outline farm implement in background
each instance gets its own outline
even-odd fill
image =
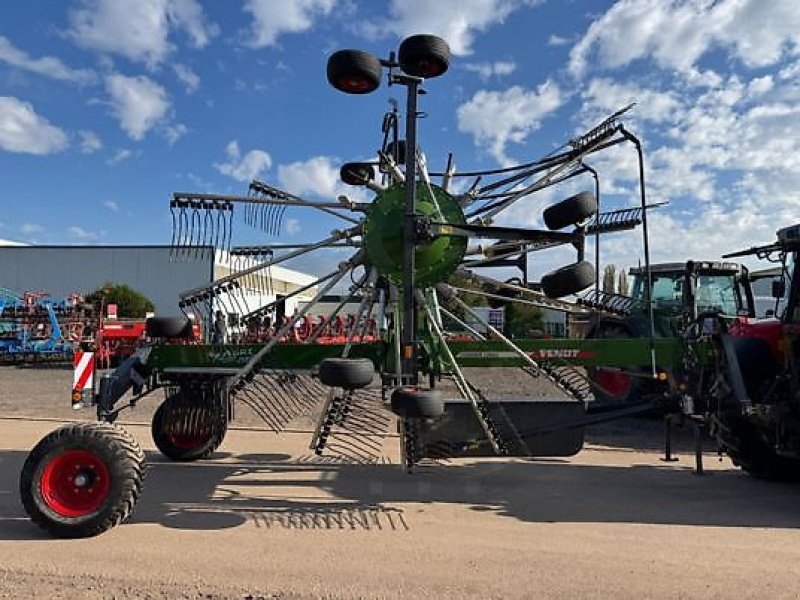
[[[53,298],[46,294],[31,292],[18,293],[10,290],[0,288],[0,363],[13,363],[55,361],[71,361],[76,349],[82,344],[88,342],[89,326],[91,309],[84,304],[82,296],[73,294],[65,298]]]
[[[326,76],[335,89],[352,94],[372,93],[386,73],[389,84],[406,89],[406,109],[402,119],[396,103],[383,117],[381,147],[374,162],[347,163],[340,168],[342,182],[374,192],[372,202],[307,200],[254,180],[246,196],[176,193],[172,198],[174,258],[191,260],[209,240],[242,258],[239,269],[215,281],[180,294],[179,309],[206,324],[221,312],[242,314],[242,331],[253,332],[252,343],[176,345],[192,333],[190,318],[151,318],[145,324],[146,342],[113,372],[101,378],[92,399],[100,422],[68,425],[44,437],[28,456],[20,481],[23,504],[33,520],[57,537],[85,537],[99,534],[127,518],[141,493],[145,456],[134,439],[114,423],[120,412],[159,388],[166,392],[151,425],[158,450],[173,460],[189,461],[209,457],[223,441],[237,401],[248,405],[277,433],[299,417],[318,414],[309,447],[318,455],[365,463],[376,462],[394,423],[397,429],[403,468],[410,472],[425,461],[464,456],[569,456],[581,450],[585,425],[648,410],[660,402],[678,407],[681,394],[666,394],[634,404],[599,406],[593,401],[597,384],[585,376],[585,366],[624,367],[641,364],[647,377],[662,378],[657,366],[675,366],[671,373],[694,373],[715,364],[715,343],[706,336],[657,338],[654,332],[641,143],[620,122],[628,106],[542,159],[498,170],[458,173],[450,156],[442,173],[429,171],[427,158],[417,142],[418,101],[425,81],[445,74],[451,58],[446,43],[432,35],[409,36],[386,60],[358,50],[342,50],[329,56]],[[533,340],[509,338],[469,305],[468,296],[476,294],[539,307],[589,312],[593,309],[564,300],[596,283],[597,271],[586,258],[586,234],[599,236],[642,226],[648,335],[638,339]],[[544,229],[506,225],[510,208],[536,192],[594,172],[587,162],[594,154],[624,143],[633,144],[640,162],[638,205],[601,214],[596,193],[580,192],[550,206],[543,211]],[[278,236],[286,213],[311,210],[338,223],[327,237],[312,243],[232,247],[233,228],[240,211],[246,224]],[[252,307],[253,292],[271,284],[270,268],[290,260],[331,250],[352,252],[334,268],[273,302]],[[576,254],[573,262],[542,276],[539,290],[498,280],[479,268],[496,259],[524,261],[558,246]],[[564,399],[500,398],[472,378],[470,367],[514,369],[528,379],[544,379],[560,390]],[[281,301],[303,293],[314,296],[290,317],[267,323]],[[307,318],[333,289],[346,291],[322,321]],[[358,309],[344,322],[338,318],[352,301]],[[469,178],[465,185],[453,185],[457,177]]]

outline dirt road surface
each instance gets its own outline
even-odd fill
[[[46,384],[34,385],[35,374],[26,380],[36,398],[0,418],[0,598],[546,598],[796,598],[800,584],[800,487],[753,480],[709,452],[706,462],[709,476],[695,477],[685,446],[679,463],[659,462],[657,430],[642,425],[634,436],[622,424],[592,435],[586,449],[571,459],[541,460],[461,459],[406,475],[397,466],[396,444],[387,444],[384,465],[337,464],[309,454],[307,433],[276,434],[248,429],[232,430],[213,459],[191,464],[169,463],[154,450],[147,426],[126,424],[147,450],[150,466],[144,492],[131,521],[97,538],[75,541],[51,540],[28,520],[18,500],[18,475],[28,449],[59,423],[32,419],[54,411],[58,420],[66,398],[61,387],[51,398]],[[0,405],[11,401],[10,382],[29,376],[0,372]]]

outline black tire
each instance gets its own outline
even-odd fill
[[[340,178],[345,184],[357,186],[362,186],[375,179],[374,166],[368,163],[350,162],[342,165],[340,169]]]
[[[124,521],[130,516],[141,492],[145,472],[144,452],[128,432],[112,424],[101,422],[91,422],[66,425],[48,434],[32,449],[23,466],[20,478],[20,493],[24,508],[34,522],[55,537],[66,538],[84,538],[98,535]]]
[[[581,222],[595,214],[597,211],[597,201],[595,196],[589,192],[581,192],[551,206],[544,210],[543,217],[546,226],[551,230],[558,230]]]
[[[640,367],[631,367],[623,369],[605,369],[598,367],[587,367],[587,375],[591,382],[596,385],[593,389],[596,401],[601,403],[616,404],[635,402],[641,397],[643,380],[627,373],[639,371]],[[636,336],[622,322],[601,322],[590,337],[597,339],[631,339]]]
[[[188,318],[182,317],[149,317],[145,323],[145,332],[148,337],[169,339],[178,338],[188,338],[193,336],[193,331],[191,322]]]
[[[436,36],[423,34],[407,37],[400,45],[398,51],[398,61],[402,70],[410,75],[427,79],[437,77],[445,73],[449,67],[450,57],[450,50],[448,44],[442,39]]]
[[[222,444],[228,428],[227,416],[223,408],[210,405],[193,405],[176,396],[169,396],[156,410],[151,423],[151,432],[154,443],[163,455],[175,461],[188,462],[207,458]]]
[[[444,412],[444,402],[438,390],[411,388],[403,387],[405,388],[397,388],[392,394],[390,399],[392,412],[403,418],[419,418],[426,419],[440,417]]]
[[[760,435],[756,426],[740,417],[718,429],[718,436],[722,447],[734,464],[755,478],[774,481],[800,481],[800,460],[779,455]]]
[[[371,360],[364,358],[355,359],[341,358],[329,358],[322,361],[319,368],[319,378],[322,384],[333,387],[340,387],[346,389],[357,389],[365,387],[371,383],[375,374],[374,364]]]
[[[550,298],[560,298],[571,294],[575,294],[585,289],[594,283],[595,271],[591,263],[587,261],[579,261],[579,262],[562,267],[543,276],[541,280],[542,291]]]
[[[381,72],[382,68],[380,62],[374,55],[358,50],[346,49],[335,52],[329,57],[327,65],[327,77],[330,84],[339,91],[351,94],[369,94],[380,86]]]

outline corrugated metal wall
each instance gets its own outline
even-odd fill
[[[207,253],[205,260],[170,261],[170,248],[159,246],[92,246],[88,247],[54,246],[27,246],[23,247],[0,247],[0,286],[20,292],[29,291],[45,292],[58,297],[74,292],[87,293],[108,282],[125,284],[144,294],[152,300],[159,315],[179,315],[177,304],[179,292],[210,282],[212,277],[212,253]]]

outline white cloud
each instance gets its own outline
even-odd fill
[[[34,223],[26,222],[21,226],[20,231],[24,234],[28,235],[33,234],[40,233],[44,231],[44,227],[38,224]]]
[[[70,226],[68,229],[69,236],[79,241],[85,242],[89,241],[93,241],[97,240],[98,236],[96,233],[87,230],[81,227],[77,226]]]
[[[215,163],[214,167],[221,173],[239,181],[246,182],[259,178],[263,172],[267,170],[271,165],[272,161],[270,156],[267,152],[257,149],[248,151],[246,154],[242,155],[236,140],[229,142],[226,148],[226,154],[228,158],[228,162],[224,163]]]
[[[189,67],[185,65],[177,63],[173,65],[173,69],[180,82],[184,84],[186,92],[190,94],[194,93],[199,87],[201,81],[199,76]]]
[[[103,145],[99,137],[95,132],[87,130],[82,130],[78,132],[80,140],[80,148],[82,153],[86,154],[90,154],[102,149]]]
[[[482,80],[487,80],[494,76],[498,78],[509,75],[516,70],[516,63],[512,61],[499,61],[495,62],[468,63],[464,64],[464,68],[469,71],[477,73]]]
[[[14,67],[32,72],[50,78],[80,84],[87,84],[94,83],[98,78],[93,71],[85,69],[73,69],[67,66],[58,58],[49,56],[38,58],[32,58],[24,51],[15,47],[6,37],[0,35],[0,60]]]
[[[114,201],[108,200],[103,202],[103,206],[107,208],[113,212],[119,212],[119,208],[118,204]]]
[[[502,164],[508,164],[510,160],[506,155],[506,147],[508,143],[523,143],[531,132],[539,128],[541,120],[559,108],[563,102],[562,93],[555,83],[548,81],[534,90],[514,86],[503,92],[481,90],[457,109],[458,127],[459,131],[473,135],[476,145],[480,146],[488,144],[488,152]]]
[[[186,125],[178,123],[179,124],[174,124],[165,126],[162,133],[169,144],[172,145],[189,132],[188,128]]]
[[[786,54],[797,55],[800,50],[800,14],[795,0],[731,0],[724,2],[709,0],[620,0],[590,26],[583,38],[574,46],[570,54],[569,69],[574,76],[583,76],[590,67],[604,69],[622,67],[636,60],[651,57],[660,67],[688,72],[705,53],[717,46],[724,46],[746,67],[765,67],[775,64]]]
[[[164,119],[170,107],[170,103],[167,93],[164,88],[145,76],[129,77],[117,73],[106,77],[106,88],[111,98],[112,113],[120,121],[120,125],[130,138],[140,141],[150,129]]]
[[[218,33],[218,27],[207,22],[200,5],[194,0],[138,0],[134,2],[121,2],[117,0],[80,0],[79,7],[70,12],[70,28],[67,35],[79,46],[102,52],[121,55],[131,60],[144,63],[152,68],[162,62],[173,49],[168,37],[171,29],[181,29],[187,33],[194,47],[202,47],[208,44],[211,38]]]
[[[106,161],[106,164],[113,166],[125,161],[129,159],[133,156],[133,152],[128,149],[118,149],[112,157]]]
[[[288,235],[293,236],[297,234],[301,231],[300,221],[295,218],[288,218],[285,223],[285,230]]]
[[[336,0],[282,0],[278,2],[271,0],[246,0],[244,10],[252,14],[253,20],[247,44],[255,49],[276,44],[278,37],[285,33],[299,33],[311,29],[316,18],[324,17],[330,14],[336,4]]]
[[[684,108],[679,93],[672,91],[663,92],[642,87],[635,84],[613,81],[609,79],[597,78],[591,80],[582,95],[585,103],[584,110],[591,106],[594,110],[590,120],[596,121],[632,103],[636,103],[634,109],[626,115],[625,119],[653,121],[657,123],[674,120]]]
[[[510,14],[522,7],[540,4],[539,0],[439,0],[435,2],[428,0],[391,0],[389,15],[375,22],[368,23],[361,28],[368,37],[395,35],[402,38],[422,32],[434,34],[444,38],[455,55],[471,54],[475,35],[503,22]]]
[[[69,143],[67,136],[62,129],[49,123],[45,118],[37,114],[31,104],[20,100],[14,97],[0,96],[0,148],[9,152],[24,153],[43,155],[59,152],[68,147]]]
[[[279,165],[278,170],[278,180],[281,186],[291,193],[300,196],[307,196],[318,197],[328,201],[333,201],[341,195],[347,195],[351,200],[362,201],[366,198],[362,189],[344,184],[340,179],[338,162],[335,158],[327,156],[317,156],[304,161],[300,161]]]
[[[560,46],[567,45],[570,41],[568,38],[556,35],[555,34],[551,34],[548,39],[547,44],[549,46]]]

